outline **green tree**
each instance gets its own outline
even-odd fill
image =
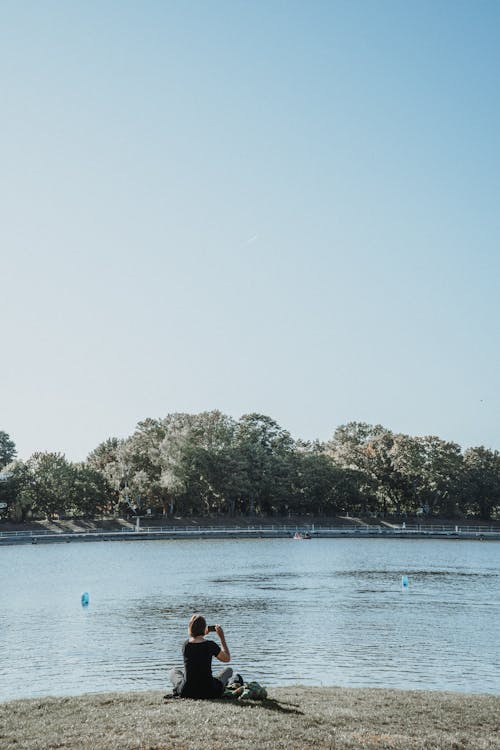
[[[89,454],[86,461],[86,465],[90,468],[95,470],[101,474],[112,491],[109,495],[109,500],[106,512],[111,513],[115,512],[119,507],[122,496],[126,496],[126,491],[128,474],[127,459],[123,440],[114,437],[106,440],[99,444],[96,449]]]
[[[340,511],[339,502],[342,493],[338,494],[338,488],[344,477],[344,471],[335,465],[331,459],[324,453],[313,450],[296,450],[295,455],[295,473],[294,477],[295,487],[294,495],[295,499],[294,508],[298,513],[310,513],[320,515],[336,514]]]
[[[351,422],[336,429],[332,438],[326,445],[326,452],[340,468],[353,471],[359,480],[359,499],[363,501],[360,509],[360,513],[367,513],[374,510],[391,511],[395,509],[394,501],[397,497],[398,480],[394,473],[391,457],[391,452],[394,442],[394,437],[393,433],[380,425],[373,426],[366,423]]]
[[[23,498],[36,513],[44,514],[49,518],[65,512],[71,507],[73,496],[73,469],[61,453],[39,452],[32,455],[26,463],[31,476],[31,481],[23,488],[21,493]]]
[[[233,419],[216,410],[195,415],[178,414],[170,415],[162,422],[167,432],[160,446],[161,468],[161,484],[167,495],[170,513],[176,508],[180,511],[201,514],[216,512],[234,512],[244,484],[243,464],[236,441],[236,424]]]
[[[89,455],[86,466],[100,473],[112,489],[110,507],[128,509],[153,508],[164,513],[196,514],[217,513],[348,513],[366,514],[371,512],[416,513],[423,508],[429,513],[452,515],[467,512],[490,516],[496,512],[496,469],[498,456],[475,448],[465,459],[458,445],[433,436],[420,438],[394,433],[381,425],[352,422],[338,427],[328,444],[297,442],[269,416],[255,413],[245,415],[236,421],[217,410],[198,414],[173,413],[161,419],[146,419],[138,424],[133,434],[125,440],[111,439],[102,443]]]
[[[162,494],[165,509],[171,515],[177,512],[184,514],[190,512],[200,512],[201,508],[198,506],[194,507],[189,501],[192,472],[192,463],[190,458],[191,432],[194,422],[194,416],[184,413],[173,413],[162,419],[162,425],[165,431],[165,435],[159,445],[159,455],[158,459],[160,471],[159,483],[162,490]]]
[[[425,452],[422,442],[410,436],[402,434],[395,434],[390,452],[391,463],[393,471],[392,484],[393,495],[397,512],[402,513],[417,514],[422,505],[419,496],[419,491],[421,487],[425,461]]]
[[[161,467],[160,446],[166,435],[167,430],[162,420],[148,418],[139,422],[133,434],[125,441],[119,454],[120,460],[126,481],[126,486],[122,486],[122,496],[128,495],[133,507],[139,511],[149,508],[154,509],[164,508],[164,489],[161,484]]]
[[[189,485],[192,502],[200,502],[204,512],[230,512],[236,489],[235,483],[237,467],[235,460],[235,434],[236,424],[234,420],[217,410],[196,415],[189,431],[189,439],[184,443],[185,461],[190,470]]]
[[[0,482],[0,502],[6,502],[8,507],[7,513],[10,518],[17,522],[23,522],[28,517],[32,510],[33,500],[28,491],[33,479],[32,475],[26,463],[20,460],[16,460],[5,466],[4,471],[5,479]]]
[[[293,496],[293,471],[294,443],[288,431],[284,430],[270,417],[255,413],[241,416],[236,428],[235,439],[240,456],[242,474],[245,478],[246,509],[251,513],[258,512],[266,513],[281,512],[287,508]]]
[[[465,507],[471,515],[476,515],[485,520],[489,520],[500,515],[500,453],[480,446],[466,450],[464,456],[465,493],[464,500]]]
[[[452,517],[459,515],[463,481],[463,458],[460,446],[455,443],[446,441],[434,436],[427,436],[422,438],[417,438],[421,446],[423,458],[423,464],[419,480],[417,491],[424,506],[430,514]]]
[[[123,442],[123,441],[115,437],[109,438],[98,445],[87,457],[86,463],[93,468],[99,471],[104,472],[110,464],[116,462],[119,449]]]
[[[16,455],[16,447],[14,443],[6,432],[0,430],[0,470],[8,464],[13,461]]]
[[[74,514],[89,517],[105,512],[112,506],[115,499],[115,493],[103,475],[95,469],[85,464],[71,465],[68,477],[68,505]]]

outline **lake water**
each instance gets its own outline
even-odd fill
[[[500,544],[493,542],[421,540],[331,539],[304,541],[282,540],[112,542],[3,547],[0,551],[2,578],[0,594],[0,699],[89,692],[154,689],[168,690],[168,666],[180,663],[179,654],[191,613],[204,612],[208,621],[222,623],[233,655],[232,666],[245,677],[270,685],[292,684],[390,687],[500,693]],[[90,607],[81,608],[81,593],[90,592]],[[401,575],[408,575],[409,590],[402,590]]]

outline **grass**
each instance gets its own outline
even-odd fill
[[[57,698],[29,699],[0,703],[0,747],[4,750],[199,750],[257,749],[372,750],[498,750],[500,746],[500,696],[398,690],[295,687],[271,689],[266,702],[250,702],[170,700],[164,702],[160,692],[99,694]]]

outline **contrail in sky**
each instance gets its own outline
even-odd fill
[[[249,238],[247,240],[244,244],[246,246],[247,246],[254,243],[254,242],[258,240],[259,236],[260,235],[257,234],[253,235]]]

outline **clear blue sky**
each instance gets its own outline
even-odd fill
[[[180,411],[221,410],[236,417],[253,410],[269,414],[296,437],[328,439],[338,424],[359,419],[411,434],[435,434],[462,444],[500,448],[500,6],[497,2],[301,1],[69,2],[4,0],[0,6],[1,163],[0,426],[15,440],[21,458],[36,450],[56,450],[80,460],[105,437],[130,435],[139,419]]]

